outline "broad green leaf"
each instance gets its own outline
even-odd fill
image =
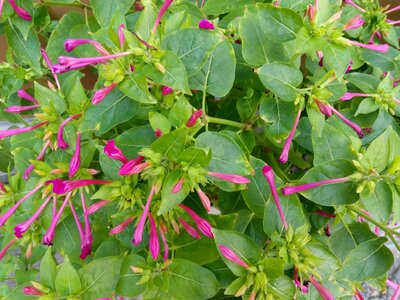
[[[219,283],[220,288],[226,288],[232,281],[236,279],[236,277],[225,264],[221,259],[218,260],[213,262],[205,265],[203,266],[205,267],[214,273]]]
[[[224,97],[232,88],[235,77],[235,71],[236,63],[235,54],[232,45],[226,40],[224,40],[213,49],[203,67],[195,74],[189,78],[189,84],[191,89],[203,91],[217,97]]]
[[[179,170],[175,170],[167,175],[163,181],[163,185],[161,193],[161,201],[159,209],[156,215],[161,215],[167,212],[176,207],[188,196],[189,192],[189,187],[184,183],[182,188],[178,193],[174,194],[172,191],[174,187],[182,177],[182,172]]]
[[[81,268],[78,273],[82,284],[82,289],[81,296],[83,300],[95,299],[101,297],[110,297],[112,296],[118,282],[122,263],[123,261],[123,257],[105,257],[93,261]]]
[[[64,100],[60,95],[53,91],[43,86],[36,82],[34,84],[35,96],[34,96],[42,107],[49,107],[56,111],[58,114],[62,114],[66,109],[66,105]]]
[[[191,236],[185,233],[184,235],[179,235],[174,241],[174,246],[170,248],[175,254],[175,258],[185,259],[189,260],[194,263],[202,265],[208,263],[212,262],[219,258],[219,254],[216,248],[214,240],[204,236],[199,239],[195,239]],[[205,248],[208,251],[204,251]]]
[[[151,146],[151,148],[153,151],[161,153],[166,156],[169,160],[176,161],[185,148],[185,144],[188,132],[188,128],[184,127],[163,135],[154,142]]]
[[[206,15],[215,15],[215,16],[223,14],[228,13],[239,8],[242,8],[246,5],[256,2],[257,1],[251,0],[207,0],[204,5],[203,10]]]
[[[81,282],[79,278],[78,273],[72,265],[67,256],[66,256],[63,263],[57,273],[55,280],[55,288],[57,292],[58,296],[64,297],[67,296],[71,296],[79,294],[81,290]]]
[[[183,96],[181,96],[175,103],[171,109],[169,111],[168,118],[172,125],[176,127],[180,127],[185,125],[189,119],[192,114],[193,110],[192,106],[187,99]]]
[[[149,147],[156,139],[154,132],[150,126],[142,126],[140,127],[135,127],[125,131],[114,140],[116,144],[129,159],[136,157],[138,153],[142,148]]]
[[[138,102],[146,104],[157,104],[157,99],[152,96],[148,89],[146,78],[145,74],[139,70],[134,70],[137,71],[125,77],[124,81],[122,81],[119,85],[120,90],[127,96],[132,99]]]
[[[360,197],[361,202],[365,207],[367,211],[371,214],[373,218],[379,222],[386,223],[388,220],[392,211],[393,203],[393,198],[392,191],[389,185],[384,181],[378,181],[374,190],[370,191],[367,187],[361,192]]]
[[[272,294],[277,299],[292,299],[296,291],[296,289],[291,278],[285,275],[284,275],[270,282],[268,282],[268,293]]]
[[[260,262],[260,265],[264,267],[263,271],[267,276],[269,280],[277,279],[277,278],[281,277],[284,273],[285,262],[283,259],[272,257],[267,257]]]
[[[340,268],[340,264],[338,258],[336,257],[325,243],[314,241],[310,241],[312,242],[307,243],[307,250],[311,251],[311,253],[317,257],[323,258],[319,262],[316,269],[319,274],[323,274],[322,277],[323,278],[329,279],[331,275],[332,275]]]
[[[218,293],[218,283],[213,273],[209,270],[187,260],[179,259],[175,259],[162,273],[160,276],[155,278],[154,283],[161,289],[177,299],[205,299],[210,298]]]
[[[328,70],[334,70],[337,77],[339,78],[343,77],[348,66],[350,61],[350,53],[347,47],[335,45],[329,42],[323,41],[322,45],[322,49],[324,60],[324,66],[326,66]]]
[[[90,3],[93,10],[93,13],[99,23],[103,27],[108,28],[110,24],[111,20],[115,14],[119,14],[124,15],[132,6],[135,0],[123,0],[115,2],[111,1],[95,0],[90,0]]]
[[[400,66],[396,58],[400,53],[399,51],[389,46],[389,52],[383,53],[376,51],[365,49],[359,49],[360,55],[362,59],[372,66],[381,70],[385,72],[391,72],[393,76],[397,77],[400,73]]]
[[[72,73],[62,84],[62,88],[65,95],[66,102],[68,103],[69,109],[68,111],[72,114],[76,114],[80,113],[84,110],[85,106],[89,104],[86,94],[81,82],[81,77],[79,72]]]
[[[104,99],[103,101],[96,105],[91,105],[84,115],[79,131],[83,132],[93,130],[97,131],[99,134],[103,134],[107,132],[115,126],[132,118],[137,114],[139,106],[136,102],[130,99],[117,88],[114,88]]]
[[[257,263],[260,259],[262,253],[260,248],[247,236],[235,231],[222,230],[212,229],[215,236],[215,242],[218,246],[222,245],[230,249],[243,261],[249,265],[253,265]],[[227,259],[221,254],[222,259],[235,275],[240,276],[247,274],[247,272],[245,268]]]
[[[171,123],[170,122],[163,114],[156,112],[150,112],[149,115],[149,121],[152,128],[155,132],[158,128],[164,134],[170,132],[171,127]]]
[[[22,173],[26,170],[30,164],[30,160],[32,160],[36,159],[37,155],[35,152],[30,149],[26,148],[18,148],[10,152],[14,155],[15,165],[16,170]]]
[[[184,162],[191,166],[200,166],[204,167],[208,166],[209,163],[211,159],[211,151],[207,152],[202,149],[201,149],[194,147],[188,147],[181,153],[178,160],[181,162]]]
[[[56,264],[54,259],[52,255],[52,249],[53,248],[49,247],[42,259],[40,265],[40,282],[49,288],[53,290],[55,290],[56,270]]]
[[[285,101],[295,101],[297,94],[297,88],[303,80],[303,76],[300,70],[292,65],[280,63],[270,63],[262,66],[258,71],[259,76],[263,84],[267,88],[273,93],[280,98]]]
[[[148,41],[151,35],[151,32],[155,21],[157,16],[157,13],[156,8],[153,1],[147,0],[146,0],[142,2],[144,6],[144,8],[139,17],[135,25],[135,29],[134,32],[138,34],[143,40]]]
[[[126,256],[122,264],[119,282],[116,288],[116,292],[121,295],[127,297],[134,297],[138,296],[143,293],[146,288],[146,284],[138,284],[138,283],[142,276],[142,274],[135,273],[131,270],[130,266],[141,267],[146,267],[146,262],[143,257],[136,254],[131,254],[128,256]]]
[[[376,93],[379,83],[380,82],[378,78],[372,75],[363,73],[348,73],[350,74],[346,74],[345,79],[365,93]]]
[[[323,185],[318,187],[313,188],[303,192],[302,193],[305,197],[313,202],[326,206],[343,205],[354,203],[359,199],[359,195],[356,192],[356,185],[352,181],[348,182]],[[351,175],[357,171],[351,162],[344,160],[334,160],[323,164],[316,166],[311,169],[303,176],[298,185],[336,178],[342,178]]]

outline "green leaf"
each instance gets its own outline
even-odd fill
[[[67,296],[71,296],[79,294],[81,290],[81,282],[79,278],[78,273],[69,261],[68,256],[65,256],[63,264],[62,263],[55,279],[55,286],[58,296],[64,297]]]
[[[176,127],[180,127],[185,125],[190,117],[193,111],[193,107],[192,106],[186,98],[182,95],[175,103],[171,109],[169,111],[168,118],[172,125]]]
[[[337,77],[342,78],[345,73],[350,61],[350,52],[348,48],[343,46],[339,46],[331,43],[329,43],[322,39],[322,49],[324,61],[324,66],[326,66],[327,70],[334,70]]]
[[[211,149],[212,153],[212,158],[208,168],[210,171],[223,173],[234,174],[245,176],[251,174],[252,169],[245,153],[235,140],[225,134],[218,132],[204,132],[197,137],[196,142],[196,147],[207,149]],[[221,189],[228,191],[232,191],[240,189],[240,186],[211,177],[210,180]]]
[[[293,283],[292,279],[285,275],[284,275],[270,282],[268,282],[268,293],[275,296],[277,300],[278,299],[292,299],[296,291],[296,289]]]
[[[162,215],[176,207],[188,196],[189,192],[189,188],[187,184],[183,184],[182,188],[177,194],[171,193],[174,187],[182,177],[182,172],[179,170],[175,170],[167,175],[163,182],[163,185],[161,193],[161,201],[159,209],[156,215]]]
[[[81,124],[79,130],[83,132],[91,130],[96,130],[100,134],[104,134],[117,125],[126,121],[132,118],[137,114],[139,106],[136,102],[131,100],[116,87],[105,97],[103,101],[96,105],[91,105],[85,113]]]
[[[178,299],[208,299],[218,293],[218,283],[213,273],[209,270],[187,260],[179,259],[175,259],[162,273],[160,276],[154,279],[154,283],[161,289],[170,295]]]
[[[342,205],[350,204],[356,202],[359,197],[356,191],[356,186],[351,182],[346,182],[344,183],[340,183],[324,185],[302,192],[302,194],[308,199],[314,202],[325,206]],[[311,169],[303,176],[298,185],[320,181],[324,180],[345,177],[353,174],[357,171],[351,162],[344,160],[334,160],[314,167]]]
[[[243,8],[244,6],[257,1],[247,0],[207,0],[204,5],[202,11],[207,15],[213,15],[215,16],[223,14],[228,13],[239,8]]]
[[[295,101],[297,94],[297,88],[303,80],[303,76],[300,70],[292,65],[280,63],[270,63],[262,66],[258,71],[259,76],[263,84],[267,88],[273,93],[280,98],[285,101]]]
[[[376,93],[376,91],[380,82],[378,78],[374,76],[369,74],[359,73],[348,73],[350,74],[346,74],[345,79],[365,93]]]
[[[359,49],[360,55],[362,59],[372,66],[381,70],[385,72],[392,72],[392,75],[396,77],[400,75],[400,66],[396,59],[400,53],[399,51],[389,46],[389,52],[383,53],[376,51],[365,49]]]
[[[337,276],[351,281],[358,282],[366,281],[367,280],[377,278],[385,274],[390,268],[394,262],[393,253],[385,246],[386,238],[379,238],[362,243],[352,250],[345,260],[343,265],[343,269]]]
[[[185,144],[188,132],[188,128],[184,127],[163,135],[159,138],[151,145],[151,149],[157,152],[161,153],[166,156],[169,160],[176,161],[185,148]]]
[[[138,34],[143,40],[148,41],[151,35],[151,32],[155,21],[157,16],[157,11],[153,1],[152,1],[147,0],[142,2],[144,6],[144,8],[140,14],[140,15],[135,25],[135,27],[134,32]]]
[[[66,109],[66,105],[64,99],[55,92],[43,86],[36,82],[34,84],[35,96],[33,97],[37,100],[42,107],[49,107],[56,111],[58,114],[62,114]]]
[[[370,191],[367,187],[361,192],[360,197],[361,203],[365,206],[366,210],[370,213],[375,220],[382,223],[386,222],[389,218],[392,211],[393,202],[393,198],[392,191],[389,185],[384,181],[378,181],[373,191]]]
[[[65,95],[65,98],[69,106],[69,112],[72,114],[76,114],[80,113],[84,110],[85,106],[89,104],[86,94],[81,82],[81,74],[77,72],[73,72],[69,78],[68,76],[62,85],[62,89]]]
[[[99,23],[103,27],[108,28],[112,19],[114,15],[118,14],[125,15],[132,6],[135,0],[122,0],[117,2],[107,1],[105,2],[101,0],[90,0],[90,3],[93,10],[93,13]]]
[[[269,280],[277,279],[277,278],[281,277],[284,273],[285,262],[283,259],[272,257],[267,257],[260,262],[260,264],[263,268],[264,273],[266,274]]]
[[[154,132],[150,126],[143,126],[139,127],[135,127],[125,131],[114,140],[116,144],[128,158],[133,158],[137,156],[139,151],[145,147],[149,147],[156,139]]]
[[[222,245],[230,249],[243,261],[249,265],[253,265],[259,262],[262,252],[260,248],[247,236],[235,231],[222,230],[212,229],[215,236],[215,242],[218,246]],[[247,274],[247,272],[245,268],[227,259],[221,254],[221,257],[226,264],[235,275],[240,276]]]
[[[181,153],[178,160],[181,162],[185,162],[188,164],[186,165],[195,166],[200,166],[204,167],[208,166],[208,165],[211,160],[211,151],[207,152],[207,153],[202,149],[201,149],[194,147],[188,147]]]
[[[191,89],[203,91],[217,97],[224,97],[232,88],[235,77],[236,60],[234,51],[232,45],[226,40],[224,40],[213,49],[203,67],[195,74],[189,78],[189,84]]]
[[[123,261],[123,257],[106,257],[95,260],[84,266],[79,270],[79,276],[82,283],[82,290],[81,295],[82,299],[86,300],[102,297],[110,297],[112,296],[118,282],[122,263]]]
[[[132,99],[138,102],[146,104],[156,104],[158,100],[154,98],[148,90],[145,73],[140,72],[140,70],[135,70],[137,71],[125,77],[124,81],[122,81],[119,85],[120,90],[127,96]]]
[[[49,247],[46,252],[41,261],[40,266],[40,280],[42,284],[53,290],[55,290],[55,286],[56,272],[57,274],[56,268],[56,264],[54,259],[52,255],[52,249],[53,248]]]
[[[138,296],[143,293],[147,286],[143,284],[138,284],[138,283],[142,276],[142,274],[135,273],[131,270],[130,266],[141,267],[146,267],[146,262],[143,257],[136,254],[131,254],[128,256],[126,256],[122,264],[119,282],[116,288],[116,292],[121,295],[127,297],[134,297]]]
[[[30,164],[30,160],[34,160],[37,156],[33,150],[26,148],[18,148],[11,152],[14,155],[15,165],[16,170],[22,173],[26,170]]]
[[[171,123],[170,122],[163,114],[156,112],[150,112],[149,115],[149,121],[152,128],[155,132],[158,129],[160,129],[163,134],[170,132],[171,127]]]

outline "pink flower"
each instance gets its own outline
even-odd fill
[[[165,235],[167,232],[167,228],[164,223],[161,223],[160,226],[160,233],[163,244],[164,250],[163,256],[163,260],[166,261],[168,258],[168,253],[169,249],[168,244],[166,240]]]
[[[12,113],[20,113],[22,112],[31,110],[36,108],[40,106],[38,105],[32,105],[30,106],[10,106],[4,109],[5,112]]]
[[[15,236],[0,252],[0,261],[2,260],[6,253],[10,248],[17,240],[17,239]]]
[[[248,264],[238,257],[236,253],[229,248],[223,245],[218,245],[218,247],[222,255],[227,259],[245,268],[248,268],[249,266]]]
[[[190,128],[191,127],[195,126],[197,121],[203,114],[204,113],[202,109],[198,109],[200,110],[197,110],[191,115],[186,124],[186,127]]]
[[[320,181],[297,186],[287,186],[285,187],[281,190],[283,195],[287,196],[292,194],[301,192],[317,187],[330,184],[340,183],[347,182],[351,180],[349,177],[342,177],[344,178],[339,178],[324,180]]]
[[[162,18],[162,17],[166,11],[173,1],[174,0],[166,0],[161,7],[154,24],[152,29],[152,33],[155,34],[157,30],[159,24]]]
[[[364,136],[364,134],[361,128],[356,124],[347,119],[346,117],[339,112],[332,106],[330,106],[330,108],[333,112],[334,113],[344,122],[356,132],[360,138]]]
[[[58,130],[57,137],[57,145],[62,149],[67,149],[69,145],[68,144],[64,139],[63,136],[63,130],[67,123],[74,119],[75,119],[81,116],[81,114],[77,114],[72,116],[71,116],[64,120],[60,126]]]
[[[347,73],[351,71],[353,63],[352,59],[350,59],[348,66],[345,71],[345,73]]]
[[[48,121],[46,121],[35,125],[27,127],[22,128],[18,128],[5,130],[0,130],[0,139],[9,137],[15,135],[23,133],[32,131],[48,123]]]
[[[398,6],[397,6],[393,8],[392,8],[384,13],[388,14],[394,12],[398,10],[400,10],[400,5]]]
[[[114,83],[112,83],[112,84],[108,86],[98,90],[95,92],[92,98],[92,104],[95,105],[99,103],[104,100],[105,97],[115,88],[116,84]]]
[[[26,295],[41,296],[45,295],[45,294],[37,289],[33,286],[27,286],[23,288],[23,293]]]
[[[211,205],[209,197],[200,189],[200,187],[196,189],[198,195],[205,209],[209,212],[211,209]]]
[[[134,217],[132,216],[130,217],[119,224],[112,229],[109,234],[112,235],[118,234],[125,230],[128,225],[134,220]]]
[[[158,254],[159,256],[160,248],[159,242],[156,225],[153,217],[150,212],[148,214],[150,226],[150,230],[149,245],[150,252],[154,260],[157,260]]]
[[[162,95],[166,95],[172,93],[173,91],[173,89],[167,86],[163,86],[162,89]]]
[[[61,194],[67,193],[77,188],[94,184],[109,184],[113,182],[105,180],[89,179],[67,180],[63,181],[62,179],[57,178],[55,179],[46,181],[45,183],[46,185],[51,184],[53,185],[52,193]]]
[[[208,175],[214,177],[227,181],[231,182],[235,184],[246,184],[250,183],[250,180],[245,177],[239,175],[233,174],[229,174],[214,172],[208,172]]]
[[[76,148],[74,153],[71,159],[69,167],[69,178],[72,178],[76,173],[79,169],[81,164],[80,156],[81,140],[81,135],[82,134],[78,133],[76,135],[77,140],[76,141]]]
[[[178,182],[177,182],[173,188],[172,193],[174,194],[178,193],[182,189],[185,179],[184,177],[181,177]]]
[[[21,204],[31,196],[37,192],[43,185],[44,184],[38,184],[34,189],[30,191],[24,196],[15,204],[10,208],[2,215],[0,217],[0,227],[2,227],[7,221],[15,212]]]
[[[213,24],[209,21],[205,19],[202,19],[199,23],[198,25],[200,29],[214,30],[213,29],[215,28]]]
[[[48,147],[50,146],[51,142],[49,141],[47,141],[43,147],[41,151],[37,157],[36,156],[36,160],[42,160],[45,154]],[[34,169],[34,165],[32,164],[31,163],[25,171],[22,178],[25,180],[29,179],[30,174],[33,169]]]
[[[60,89],[61,89],[57,74],[55,72],[53,66],[49,57],[45,50],[46,49],[41,48],[41,52],[42,56],[50,70],[55,80],[56,84],[59,90]]]
[[[22,89],[20,89],[17,93],[18,97],[22,98],[31,102],[37,105],[39,104],[37,100],[35,99],[24,90]]]
[[[296,287],[300,288],[301,292],[305,294],[308,293],[308,287],[302,284],[303,283],[299,280],[298,271],[296,267],[294,269],[294,282]]]
[[[344,30],[347,30],[356,29],[364,25],[364,21],[361,16],[362,15],[358,15],[354,17],[347,22],[344,27]]]
[[[125,30],[125,25],[123,24],[121,24],[118,29],[118,36],[120,44],[120,48],[123,48],[125,41],[125,37],[123,31],[124,28]]]
[[[141,163],[138,163],[145,157],[139,156],[137,158],[129,161],[123,165],[122,166],[119,171],[118,175],[120,176],[127,175],[138,174],[140,173],[149,166],[149,163],[145,162]]]
[[[365,12],[365,10],[351,0],[344,0],[345,3],[349,4],[363,12]]]
[[[128,161],[128,160],[119,148],[115,145],[115,141],[113,140],[108,140],[104,148],[104,152],[109,158],[118,160],[122,162],[123,163],[127,163]]]
[[[183,209],[191,216],[200,232],[206,236],[213,238],[214,236],[211,230],[212,228],[210,224],[204,219],[199,216],[190,208],[183,204],[178,205]]]
[[[163,133],[160,128],[157,128],[155,131],[155,136],[158,138],[162,136],[163,134]]]
[[[198,232],[182,218],[180,217],[178,217],[179,222],[180,222],[188,234],[195,238],[196,239],[200,239],[200,236]]]
[[[315,17],[316,11],[313,5],[311,4],[310,3],[307,7],[307,16],[311,23],[315,22]]]
[[[371,94],[359,93],[346,92],[340,99],[340,100],[345,101],[350,100],[356,97],[368,97],[372,96]]]
[[[358,42],[350,40],[349,39],[349,43],[352,45],[375,51],[384,53],[388,51],[389,49],[389,45],[387,44],[381,44],[383,45],[377,44],[365,44]]]
[[[25,233],[33,223],[36,220],[52,198],[51,194],[50,196],[47,197],[47,198],[33,215],[27,220],[19,224],[14,227],[14,235],[19,238],[22,238],[23,233]]]
[[[295,121],[287,139],[286,140],[279,160],[282,163],[286,163],[288,160],[289,152],[292,140],[296,131],[301,114],[301,110],[299,110],[296,117]]]
[[[31,15],[25,10],[21,8],[17,5],[16,4],[14,0],[8,0],[10,4],[18,16],[19,16],[23,19],[29,21],[33,20],[32,19]]]
[[[84,237],[81,244],[81,253],[80,257],[81,259],[85,259],[88,255],[91,255],[91,252],[93,239],[90,226],[89,216],[87,213],[87,208],[83,192],[81,192],[81,197],[83,212],[85,229],[84,230]]]
[[[355,289],[354,298],[357,300],[364,300],[364,298],[358,289]]]
[[[323,286],[320,282],[316,281],[312,275],[309,278],[310,282],[316,289],[320,295],[324,300],[334,300],[334,298],[331,294],[328,289]]]
[[[278,212],[285,229],[289,228],[285,218],[285,217],[276,188],[274,178],[274,174],[273,170],[271,166],[267,165],[263,167],[263,174],[265,177],[268,183],[276,205],[278,210]]]
[[[93,40],[87,39],[66,39],[64,43],[64,47],[65,51],[69,52],[73,51],[76,47],[85,44],[90,44],[94,46],[97,51],[98,52],[103,55],[110,55],[108,51],[98,42]]]
[[[331,109],[329,105],[326,105],[321,102],[317,100],[315,100],[315,102],[317,105],[321,113],[325,115],[330,117],[333,114]]]
[[[140,244],[142,240],[142,237],[145,224],[149,211],[151,202],[156,190],[155,186],[154,185],[151,189],[150,193],[148,198],[143,212],[138,224],[134,233],[134,236],[133,243],[136,245]]]

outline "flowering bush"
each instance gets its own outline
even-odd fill
[[[0,170],[8,173],[8,181],[0,184],[0,293],[6,299],[37,297],[44,299],[91,299],[141,296],[145,299],[221,299],[229,295],[246,299],[361,299],[365,285],[378,290],[394,289],[394,300],[400,293],[400,286],[386,278],[393,261],[389,243],[399,252],[397,223],[400,219],[400,93],[399,30],[388,16],[400,7],[381,7],[375,0],[288,0],[274,1],[232,0],[121,0],[117,1],[91,0],[90,4],[76,0],[26,1],[0,0],[0,31],[7,39],[6,61],[0,63],[1,118],[14,124],[0,131]],[[58,20],[51,17],[48,9],[56,6],[79,7]],[[85,77],[97,77],[94,87]]]

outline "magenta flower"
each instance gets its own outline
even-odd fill
[[[84,237],[81,244],[81,253],[80,257],[81,259],[85,259],[88,255],[91,255],[91,252],[93,239],[90,226],[89,216],[87,213],[87,208],[84,196],[84,195],[81,191],[81,197],[83,212],[85,229],[84,230]]]
[[[296,131],[301,114],[301,110],[299,110],[296,117],[294,124],[290,132],[288,137],[285,142],[281,155],[279,161],[282,163],[286,163],[288,160],[289,152],[292,140]]]
[[[109,158],[118,160],[122,162],[123,163],[127,163],[128,161],[128,160],[119,148],[115,145],[115,141],[113,140],[108,140],[104,148],[104,152]]]
[[[61,206],[59,210],[56,214],[57,215],[53,216],[50,226],[43,237],[42,242],[43,244],[48,246],[52,245],[53,240],[55,235],[55,230],[58,222],[61,217],[62,213],[70,199],[71,195],[71,193],[68,193],[66,196],[64,201]]]
[[[211,230],[212,228],[210,224],[204,219],[199,216],[190,208],[183,204],[178,205],[183,209],[191,216],[200,232],[206,236],[213,238],[214,236]]]
[[[37,100],[35,99],[24,90],[22,89],[20,89],[17,93],[18,97],[22,98],[31,102],[37,105],[39,104]]]
[[[205,209],[209,212],[211,209],[211,205],[209,197],[198,187],[196,190],[197,193]]]
[[[310,3],[307,7],[307,16],[311,23],[315,22],[315,17],[316,11],[313,5],[311,4]]]
[[[35,221],[36,221],[39,216],[44,209],[52,198],[51,194],[50,196],[47,197],[47,198],[33,215],[27,220],[19,224],[14,227],[14,235],[19,238],[22,238],[22,236],[29,228],[33,223]]]
[[[236,253],[229,248],[223,245],[218,245],[218,247],[222,255],[227,259],[245,268],[247,268],[250,266],[240,258],[238,257]]]
[[[19,113],[31,110],[36,108],[40,106],[38,105],[32,105],[28,106],[10,106],[4,109],[5,112],[12,113]]]
[[[116,84],[114,83],[112,83],[112,84],[108,86],[98,90],[95,92],[92,98],[92,104],[95,105],[99,103],[104,100],[105,97],[115,88]]]
[[[75,119],[81,116],[81,114],[77,114],[72,116],[71,116],[64,120],[60,126],[58,130],[57,137],[57,145],[62,149],[67,149],[69,145],[68,144],[64,139],[63,136],[63,130],[67,123],[74,119]]]
[[[332,106],[330,106],[330,108],[333,112],[335,114],[344,122],[356,132],[360,138],[364,136],[364,134],[361,128],[356,124],[347,119],[346,117],[339,112]]]
[[[173,89],[167,86],[163,86],[162,89],[162,95],[166,95],[172,93],[173,91]]]
[[[313,276],[310,276],[309,278],[310,282],[316,289],[320,295],[324,300],[334,300],[334,298],[327,288],[322,285],[321,283],[316,280],[315,280]]]
[[[17,240],[17,239],[15,236],[0,252],[0,261],[2,260],[6,253]]]
[[[121,233],[122,231],[126,229],[126,228],[134,219],[134,217],[132,216],[125,220],[121,223],[116,226],[110,231],[109,235],[113,235]]]
[[[211,30],[215,29],[214,24],[209,21],[205,19],[202,19],[199,23],[198,25],[200,29],[204,29]]]
[[[292,194],[301,192],[317,187],[330,184],[340,183],[347,182],[351,180],[349,177],[342,177],[344,178],[339,178],[324,180],[320,181],[297,186],[288,186],[284,187],[281,191],[283,195],[287,196]]]
[[[347,30],[356,29],[364,25],[364,21],[361,16],[362,15],[358,15],[354,17],[347,22],[344,27],[344,30]]]
[[[77,47],[84,44],[90,44],[94,46],[94,47],[97,51],[98,52],[103,55],[110,55],[108,51],[98,42],[93,40],[87,39],[66,39],[64,43],[64,47],[65,51],[70,52],[74,50]]]
[[[80,156],[81,140],[81,135],[82,134],[78,133],[76,135],[77,140],[76,141],[76,148],[74,153],[71,159],[69,167],[69,178],[72,178],[76,173],[79,169],[81,164]]]
[[[163,134],[163,133],[160,128],[156,128],[155,132],[155,136],[158,138],[162,136]]]
[[[226,173],[211,172],[211,171],[207,173],[209,174],[207,175],[217,178],[234,183],[235,184],[246,184],[250,183],[250,180],[245,177],[239,175],[233,174],[224,174]]]
[[[15,204],[10,208],[2,215],[0,217],[0,227],[2,227],[7,221],[15,212],[21,204],[31,196],[37,192],[43,185],[44,184],[38,184],[34,189],[30,191],[24,196]]]
[[[140,173],[149,166],[149,163],[145,162],[141,163],[139,162],[142,161],[144,157],[142,156],[138,156],[138,157],[132,160],[129,160],[127,163],[123,164],[119,171],[118,175],[121,176],[127,175],[138,174]]]
[[[148,214],[150,226],[150,230],[149,245],[150,252],[154,260],[157,260],[160,250],[160,246],[158,237],[156,225],[153,217],[150,212]]]
[[[32,19],[31,15],[28,12],[17,5],[14,0],[8,0],[10,4],[18,16],[19,16],[23,19],[29,21],[33,20]]]
[[[185,179],[184,177],[181,177],[178,182],[177,182],[173,188],[172,193],[174,194],[178,193],[182,189]]]
[[[155,34],[159,25],[160,21],[161,21],[162,17],[166,11],[173,1],[174,0],[166,0],[161,7],[154,24],[152,29],[152,33]]]
[[[198,109],[200,110],[197,110],[191,115],[186,124],[186,127],[190,128],[191,127],[195,126],[197,121],[203,114],[204,113],[202,109]]]
[[[271,190],[272,195],[274,199],[280,217],[285,229],[289,228],[288,227],[282,207],[280,201],[276,188],[274,178],[274,174],[273,170],[271,166],[265,165],[262,172],[266,179]]]
[[[164,223],[161,223],[160,226],[160,233],[163,244],[164,250],[163,256],[163,260],[166,261],[168,258],[168,253],[169,249],[168,244],[166,240],[165,234],[167,233],[167,228]]]
[[[23,287],[23,293],[26,295],[38,296],[42,296],[45,295],[45,294],[37,289],[33,286],[25,286],[27,287]]]
[[[329,117],[333,114],[331,109],[329,105],[326,105],[321,102],[317,100],[315,100],[315,102],[317,105],[321,113]]]
[[[296,267],[294,269],[294,282],[296,287],[300,288],[301,292],[305,294],[308,293],[308,287],[302,284],[302,283],[299,278],[298,273],[298,271]]]
[[[352,45],[375,51],[384,53],[388,51],[389,50],[389,46],[388,44],[384,44],[380,45],[381,44],[365,44],[355,41],[349,40],[349,43]]]
[[[142,237],[145,224],[149,211],[151,202],[156,190],[155,186],[154,185],[151,189],[150,193],[148,198],[143,212],[138,224],[134,233],[134,238],[132,242],[136,245],[140,244],[142,240]]]
[[[372,96],[371,94],[359,93],[346,92],[340,99],[340,100],[345,101],[350,100],[356,97],[368,97]]]
[[[58,179],[49,180],[45,182],[46,185],[51,184],[53,185],[52,193],[61,194],[67,193],[77,188],[94,184],[109,184],[113,182],[105,180],[89,179],[67,180],[63,181],[62,179],[56,178]]]
[[[15,135],[23,133],[32,131],[48,123],[48,121],[44,121],[46,122],[42,122],[35,125],[22,128],[18,128],[5,130],[0,130],[0,139],[9,137]]]
[[[314,212],[314,213],[323,217],[328,218],[333,218],[337,217],[335,215],[324,211],[320,209],[319,209]]]
[[[123,31],[124,28],[125,30],[125,25],[123,24],[121,24],[118,29],[118,36],[120,44],[120,48],[124,48],[123,47],[125,43],[125,37]]]
[[[178,217],[179,222],[180,222],[188,234],[195,238],[196,239],[200,239],[200,236],[198,232],[189,224],[182,218],[180,217]]]
[[[351,71],[353,63],[352,59],[350,59],[348,66],[345,71],[345,73],[347,73]]]
[[[43,147],[41,151],[37,157],[36,156],[36,160],[42,160],[45,154],[48,147],[50,146],[51,142],[49,141],[47,141]],[[30,174],[33,169],[34,169],[34,165],[32,164],[31,163],[25,171],[22,178],[25,180],[29,179]]]
[[[344,2],[350,5],[351,5],[356,8],[363,12],[365,12],[365,10],[361,7],[355,3],[351,0],[344,0]]]
[[[53,65],[45,49],[41,48],[41,52],[42,56],[50,70],[55,80],[56,84],[59,90],[60,88],[61,90],[60,84],[58,78],[58,76],[54,70]]]

